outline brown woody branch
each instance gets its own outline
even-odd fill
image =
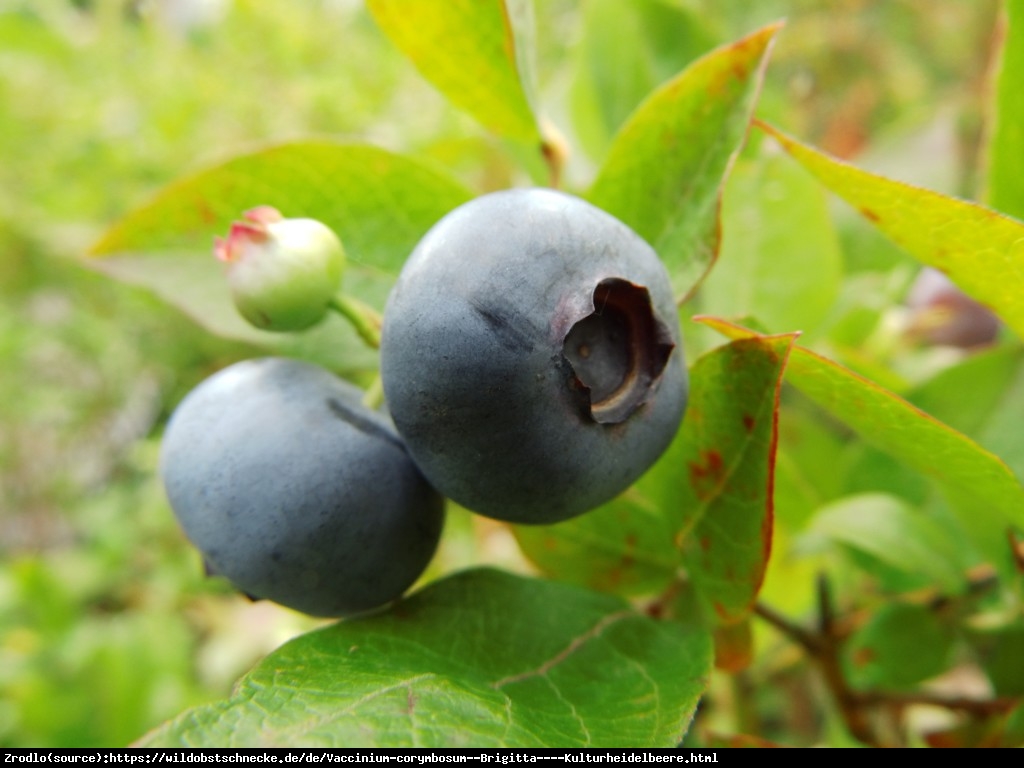
[[[822,574],[817,580],[817,629],[813,631],[790,620],[762,603],[755,604],[754,613],[802,648],[817,666],[850,734],[863,743],[875,746],[889,746],[872,725],[870,713],[873,708],[884,706],[898,710],[911,705],[930,705],[981,717],[1004,714],[1018,704],[1019,700],[1006,697],[989,699],[942,695],[925,692],[902,693],[878,691],[858,692],[849,687],[841,663],[842,644],[869,614],[861,611],[841,621],[837,619],[828,581]],[[912,601],[923,604],[935,611],[945,610],[959,600],[968,600],[991,589],[996,583],[996,573],[988,566],[979,568],[968,574],[968,587],[965,594],[955,598],[932,591],[913,596]]]

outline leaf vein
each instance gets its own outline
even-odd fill
[[[572,639],[566,647],[534,669],[511,675],[490,684],[492,688],[498,690],[508,685],[521,682],[532,677],[545,676],[556,666],[564,661],[588,642],[598,637],[611,625],[634,614],[629,610],[624,610],[605,616],[586,632]]]

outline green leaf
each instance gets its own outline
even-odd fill
[[[993,124],[988,150],[988,203],[995,208],[1024,220],[1024,187],[1020,184],[1024,174],[1024,101],[1021,97],[1020,87],[1024,79],[1024,0],[1004,0],[1004,39],[996,86]]]
[[[816,509],[826,501],[842,495],[845,478],[845,455],[849,444],[812,411],[783,404],[779,416],[779,434],[774,482],[774,504],[776,520],[791,531],[802,530]]]
[[[998,414],[1001,404],[1008,401],[1020,401],[1013,394],[1013,383],[1024,371],[1024,349],[1008,345],[982,350],[941,371],[906,394],[907,398],[916,406],[956,429],[977,438],[986,425],[998,421],[1005,423],[1006,419]],[[1018,440],[1024,448],[1024,431],[1014,430]]]
[[[941,524],[895,497],[883,494],[861,494],[833,502],[818,510],[811,526],[811,532],[870,555],[898,570],[913,574],[923,574],[946,594],[958,594],[967,587],[964,571],[967,566],[959,552],[959,544]]]
[[[773,24],[703,57],[652,93],[619,131],[587,197],[594,203],[627,223],[656,249],[668,267],[677,295],[688,296],[716,258],[719,242],[719,205],[722,185],[733,159],[743,141],[757,98],[770,44],[781,25]]]
[[[679,563],[679,552],[673,541],[675,529],[663,510],[644,494],[645,483],[643,479],[612,501],[579,517],[550,526],[513,526],[512,530],[522,551],[542,572],[560,580],[622,595],[649,595],[663,590],[675,576]]]
[[[158,194],[155,198],[114,225],[90,250],[96,256],[178,249],[195,249],[210,257],[213,234],[225,234],[226,228],[246,209],[262,203],[277,207],[285,216],[317,218],[339,233],[353,262],[362,268],[396,275],[421,234],[450,209],[470,199],[471,193],[456,181],[412,159],[368,145],[321,141],[303,141],[278,145],[238,157],[175,182]]]
[[[787,151],[826,186],[857,209],[882,232],[920,261],[942,271],[968,295],[993,310],[1019,335],[1024,336],[1024,303],[1019,299],[1024,293],[1024,224],[985,207],[866,172],[814,150],[764,123],[759,123],[760,127],[779,141]]]
[[[1013,345],[1004,345],[972,354],[959,363],[943,370],[931,379],[909,392],[907,397],[915,405],[956,429],[963,431],[1006,463],[1019,479],[1024,478],[1024,432],[1019,426],[1024,420],[1024,349]]]
[[[1024,420],[1024,366],[1019,366],[1015,372],[1013,378],[1003,392],[998,404],[991,413],[980,433],[979,441],[990,450],[997,453],[1015,472],[1018,478],[1024,478],[1024,431],[1020,428]],[[984,385],[978,387],[984,393]]]
[[[726,186],[722,209],[723,236],[720,256],[701,287],[700,303],[720,316],[754,316],[773,332],[803,331],[806,337],[820,327],[838,298],[842,268],[842,258],[823,189],[805,172],[778,152],[735,164]],[[799,226],[794,226],[794,215],[799,215]]]
[[[243,679],[229,700],[192,709],[143,738],[139,746],[472,747],[670,747],[680,743],[707,684],[712,662],[709,635],[641,616],[619,599],[566,585],[484,569],[463,572],[434,583],[382,614],[346,621],[295,639],[271,654]]]
[[[1024,656],[1024,618],[1007,625],[990,628],[984,627],[968,631],[968,638],[978,658],[979,663],[992,684],[997,696],[1024,696],[1024,665],[1020,664]]]
[[[927,478],[902,462],[894,461],[891,455],[863,441],[856,440],[847,443],[847,449],[843,458],[844,476],[841,496],[854,495],[865,493],[882,493],[894,496],[913,506],[920,507],[926,505],[932,495],[933,487]]]
[[[701,357],[692,368],[688,409],[679,433],[660,460],[625,493],[597,510],[551,527],[515,526],[514,532],[525,554],[545,572],[561,579],[623,594],[648,594],[665,589],[676,577],[680,565],[686,565],[708,605],[717,605],[722,618],[740,620],[752,602],[763,578],[771,537],[771,481],[774,459],[776,395],[792,335],[727,344]]]
[[[1011,526],[1024,527],[1024,487],[1000,459],[957,431],[938,421],[891,392],[841,366],[802,347],[795,347],[787,369],[787,380],[827,411],[847,424],[869,442],[936,481],[957,503],[966,534],[982,555],[1007,575],[1015,573],[1006,531]],[[724,320],[704,317],[699,320],[731,338],[757,338],[759,334]]]
[[[748,614],[763,582],[771,549],[774,519],[772,490],[777,440],[778,401],[782,378],[796,334],[735,341],[702,357],[693,377],[701,376],[702,398],[692,400],[687,415],[689,436],[678,455],[670,449],[669,461],[676,459],[671,476],[661,476],[663,495],[658,501],[670,509],[674,506],[682,520],[677,540],[683,540],[683,564],[701,596],[722,624],[738,622]]]
[[[924,606],[901,603],[890,603],[881,607],[864,626],[855,632],[843,649],[843,664],[848,681],[854,688],[862,690],[869,689],[895,690],[906,689],[945,670],[952,649],[954,636],[935,615]]]
[[[579,38],[571,81],[570,100],[575,132],[588,153],[602,159],[613,136],[637,106],[656,86],[674,75],[715,44],[704,17],[695,10],[677,6],[660,0],[590,0],[582,4]]]
[[[409,57],[423,75],[455,105],[466,111],[497,135],[526,142],[541,144],[541,134],[531,106],[533,41],[532,0],[369,0],[367,4],[379,26],[398,48]]]
[[[1024,702],[1020,702],[1009,714],[1006,718],[999,746],[1010,747],[1019,747],[1024,746]]]
[[[455,181],[410,159],[369,146],[321,141],[282,144],[236,158],[178,181],[113,226],[92,248],[90,264],[121,280],[148,288],[216,334],[315,359],[343,370],[374,367],[375,358],[346,323],[334,317],[306,334],[273,334],[256,330],[243,321],[233,306],[220,262],[212,254],[213,235],[223,235],[244,210],[260,205],[272,205],[291,217],[310,217],[324,222],[339,234],[349,256],[342,288],[381,310],[395,276],[420,238],[440,217],[472,196]]]

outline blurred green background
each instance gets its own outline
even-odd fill
[[[211,372],[260,350],[215,338],[144,292],[114,283],[83,266],[83,254],[105,228],[178,176],[264,143],[317,134],[363,140],[447,166],[478,191],[531,182],[516,169],[518,149],[487,137],[470,119],[453,111],[386,41],[358,0],[0,0],[0,654],[0,746],[122,746],[187,706],[225,696],[233,681],[262,655],[315,622],[267,603],[250,604],[220,581],[203,578],[201,564],[174,523],[155,474],[161,426],[182,395]],[[545,108],[573,147],[567,186],[585,184],[612,134],[643,94],[703,52],[780,17],[788,19],[769,68],[760,114],[812,144],[890,176],[966,197],[978,196],[987,86],[998,5],[994,0],[643,0],[645,24],[623,25],[620,0],[543,0],[538,4],[539,74]],[[852,335],[869,346],[887,306],[898,303],[915,266],[847,212],[836,210],[846,278],[843,299],[866,330]],[[513,543],[501,527],[455,517],[436,570],[482,560],[520,567]]]

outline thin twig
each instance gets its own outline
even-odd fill
[[[819,625],[819,633],[826,637],[834,637],[836,623],[830,582],[824,572],[818,572],[816,579],[816,590]]]
[[[1013,560],[1019,572],[1024,573],[1024,540],[1018,532],[1012,528],[1007,528],[1007,535],[1011,549]]]
[[[837,633],[836,618],[831,587],[826,574],[822,572],[818,574],[816,581],[820,651],[816,658],[821,672],[850,734],[860,741],[875,746],[881,746],[881,740],[872,727],[860,695],[848,686],[841,659],[841,650],[844,637]]]
[[[820,651],[820,640],[812,633],[778,613],[773,609],[762,603],[756,603],[753,609],[754,613],[777,629],[783,634],[805,649],[809,655],[816,656]]]
[[[986,700],[962,696],[947,696],[925,692],[898,693],[894,692],[868,692],[861,695],[862,705],[867,706],[886,704],[902,707],[917,705],[926,705],[963,712],[981,717],[1008,713],[1022,702],[1020,698],[1000,697]]]
[[[817,666],[850,734],[863,743],[875,746],[885,746],[869,718],[870,709],[877,707],[894,707],[898,709],[913,705],[930,705],[982,717],[1006,713],[1019,704],[1021,700],[1005,697],[985,700],[960,696],[946,696],[925,692],[900,693],[875,691],[858,692],[851,689],[846,680],[841,660],[841,650],[844,642],[869,613],[861,611],[855,621],[848,617],[841,621],[837,620],[830,585],[823,574],[817,579],[817,631],[813,632],[795,623],[763,604],[756,603],[753,612],[802,648]],[[922,604],[935,611],[944,610],[958,600],[971,599],[990,590],[998,581],[995,573],[990,567],[980,567],[968,573],[968,587],[964,594],[953,597],[932,590],[908,598],[911,602]]]

